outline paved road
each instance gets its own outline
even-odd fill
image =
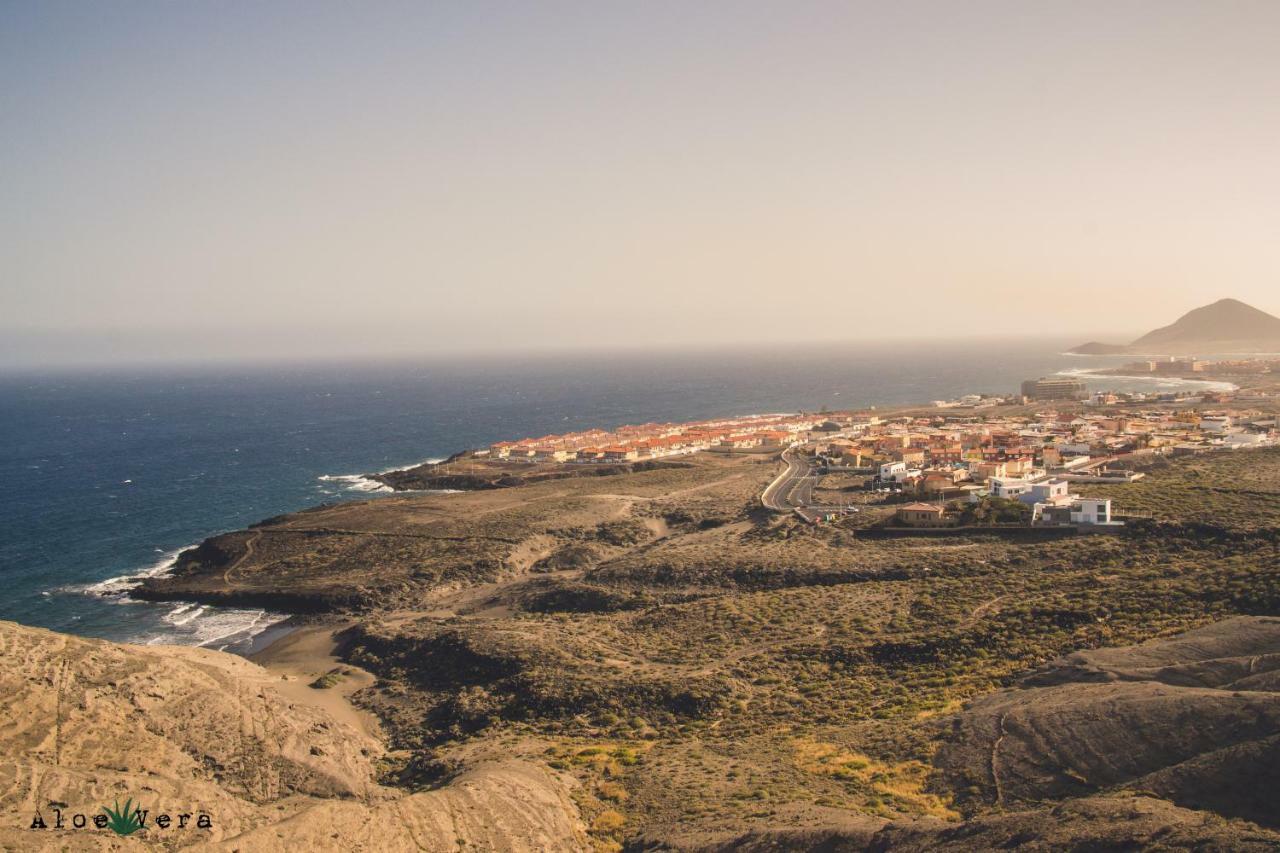
[[[781,457],[788,467],[764,490],[761,496],[762,504],[767,508],[784,512],[808,506],[812,503],[812,490],[819,477],[807,459],[793,449],[787,449]]]

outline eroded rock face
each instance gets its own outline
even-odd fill
[[[456,849],[460,839],[480,849],[511,850],[577,849],[583,842],[576,810],[558,782],[539,767],[516,761],[480,763],[439,790],[411,794],[377,784],[375,763],[385,752],[381,743],[317,708],[289,702],[273,688],[274,675],[245,659],[203,649],[122,645],[0,623],[0,836],[3,849],[103,849],[120,839],[109,829],[94,829],[91,820],[104,806],[132,798],[155,817],[162,812],[174,815],[171,828],[150,827],[129,837],[158,847],[202,843],[228,850],[281,850],[307,844],[313,849]],[[85,813],[91,821],[83,830],[72,827],[70,814]],[[58,809],[66,816],[67,829],[52,829]],[[28,829],[38,812],[50,829]],[[196,827],[198,814],[208,814],[211,828]],[[193,816],[179,829],[178,814]]]
[[[1223,621],[1173,638],[1134,646],[1072,653],[1029,676],[1016,688],[979,699],[958,719],[956,733],[937,758],[948,784],[978,800],[1007,807],[1121,789],[1154,794],[1181,805],[1276,826],[1280,820],[1280,618],[1242,617]]]

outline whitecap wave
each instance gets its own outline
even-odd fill
[[[335,475],[322,475],[316,478],[319,482],[336,484],[339,489],[346,491],[368,493],[392,492],[396,490],[364,474],[337,474]],[[425,465],[441,463],[445,459],[438,457],[433,457],[415,463],[394,466],[375,472],[380,475],[414,468]]]
[[[57,588],[54,592],[84,594],[111,600],[120,603],[137,603],[123,595],[139,584],[143,579],[164,574],[173,568],[179,555],[193,545],[166,552],[153,564],[141,570],[132,573],[116,576],[92,583],[68,585]]]
[[[438,464],[446,460],[442,457],[431,457],[412,464],[393,466],[378,472],[380,474],[385,474],[401,470],[406,470],[426,465]]]
[[[391,487],[363,475],[323,475],[317,478],[321,482],[338,484],[341,490],[369,493],[394,491]]]
[[[183,602],[160,618],[165,627],[159,631],[153,631],[135,638],[134,641],[152,645],[175,645],[198,646],[221,650],[248,649],[255,637],[270,627],[286,619],[286,615],[258,609],[222,608]]]
[[[287,619],[287,615],[259,609],[228,608],[183,601],[168,602],[169,610],[155,617],[143,617],[153,626],[140,634],[131,637],[129,641],[150,645],[163,644],[202,646],[219,650],[248,651],[255,637],[273,625]],[[179,555],[188,548],[163,552],[156,562],[136,572],[117,576],[93,583],[60,587],[52,592],[89,595],[116,604],[155,608],[163,605],[131,598],[126,594],[146,578],[162,575],[173,569]]]

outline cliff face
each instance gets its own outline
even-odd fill
[[[148,811],[146,827],[128,839],[164,848],[201,844],[224,850],[345,849],[456,849],[460,840],[477,849],[535,850],[579,848],[576,812],[560,785],[541,769],[516,761],[480,763],[441,789],[413,794],[379,785],[375,763],[385,754],[381,743],[317,708],[288,701],[272,686],[277,678],[245,659],[204,649],[119,645],[0,622],[0,814],[0,849],[105,849],[121,839],[111,829],[93,826],[104,805],[129,801]],[[159,814],[170,814],[169,827],[158,825]],[[83,828],[76,828],[77,814],[85,816]]]

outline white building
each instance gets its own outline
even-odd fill
[[[1072,522],[1082,524],[1111,524],[1111,499],[1080,499],[1073,502],[1071,507],[1070,516]]]
[[[988,480],[987,489],[992,496],[1005,499],[1018,499],[1031,491],[1032,484],[1023,478],[992,477]]]
[[[879,478],[883,481],[894,481],[905,477],[907,469],[906,463],[901,461],[885,462],[879,466],[878,473]]]
[[[1073,498],[1068,502],[1058,504],[1044,503],[1037,503],[1033,505],[1032,524],[1053,526],[1076,525],[1107,526],[1116,527],[1123,526],[1123,522],[1111,520],[1111,501],[1107,499],[1091,499]]]
[[[1034,505],[1039,503],[1057,505],[1070,501],[1069,482],[1060,478],[1031,484],[1029,490],[1018,496],[1019,500],[1030,505]]]

